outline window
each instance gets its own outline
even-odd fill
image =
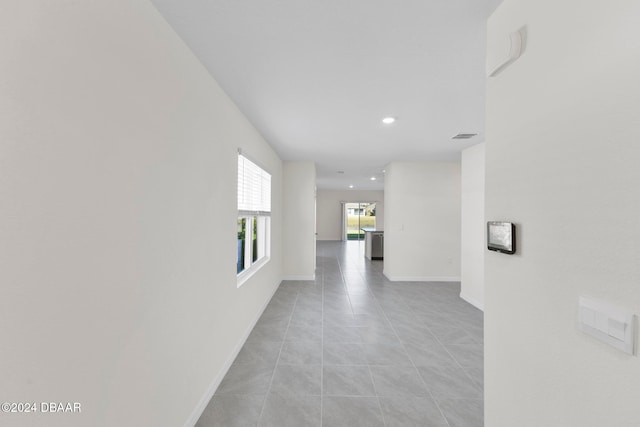
[[[269,259],[270,243],[269,239],[271,204],[271,175],[241,154],[238,154],[238,163],[237,207],[238,211],[237,228],[237,272],[240,284],[249,277]]]

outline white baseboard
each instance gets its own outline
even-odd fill
[[[484,312],[484,305],[481,303],[476,299],[472,297],[471,297],[463,292],[460,292],[460,297],[467,302]]]
[[[315,279],[315,274],[311,275],[287,275],[283,276],[282,280],[303,281],[314,281]]]
[[[461,278],[460,277],[446,276],[393,276],[383,271],[384,276],[391,281],[422,282],[460,282]]]
[[[238,342],[220,370],[205,393],[192,412],[192,413],[185,423],[183,427],[194,427],[206,408],[209,402],[230,368],[233,362],[244,345],[251,332],[281,283],[278,283],[271,296],[267,299]]]

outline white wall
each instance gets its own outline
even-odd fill
[[[379,231],[384,229],[384,191],[362,190],[321,190],[319,189],[317,193],[317,226],[318,240],[342,240],[341,231],[342,216],[341,211],[342,208],[340,202],[376,202],[376,227]]]
[[[486,226],[484,217],[485,199],[485,144],[481,143],[466,149],[462,151],[461,170],[461,290],[460,296],[478,308],[483,310],[484,304],[484,256],[486,248],[485,242]]]
[[[227,367],[256,317],[281,279],[282,163],[148,1],[55,2],[31,0],[6,0],[0,9],[0,178],[0,355],[0,394],[5,402],[81,402],[81,414],[0,414],[1,426],[184,426],[195,419]],[[238,290],[235,271],[237,150],[239,146],[273,173],[272,260]]]
[[[445,162],[394,162],[385,168],[385,221],[384,274],[391,280],[418,281],[460,281],[460,252],[461,248],[460,217],[460,164]]]
[[[518,225],[519,250],[515,256],[486,252],[485,335],[485,367],[486,427],[532,426],[632,427],[640,424],[640,357],[627,355],[580,332],[577,328],[578,297],[586,294],[640,313],[640,177],[638,136],[640,132],[640,25],[640,2],[633,0],[614,0],[605,2],[517,0],[506,0],[488,22],[488,57],[499,55],[498,46],[511,32],[526,24],[529,35],[525,54],[497,77],[488,80],[486,147],[486,220],[501,219],[513,221]]]
[[[315,190],[316,171],[314,161],[299,161],[297,162],[284,162],[283,167],[283,221],[286,225],[283,229],[283,273],[285,279],[294,280],[315,280],[315,225],[316,221]]]

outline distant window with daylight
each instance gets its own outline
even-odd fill
[[[237,207],[238,211],[237,228],[237,272],[239,279],[239,284],[268,260],[270,247],[269,237],[271,208],[271,175],[253,162],[239,153],[238,162]]]

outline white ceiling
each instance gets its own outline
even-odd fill
[[[158,9],[243,112],[284,160],[313,160],[317,164],[317,188],[347,189],[351,183],[355,189],[383,189],[383,167],[391,161],[431,160],[458,160],[462,149],[483,141],[485,93],[485,22],[501,0],[152,0]],[[451,141],[451,137],[459,132],[480,134],[470,141]],[[389,126],[380,123],[384,116],[398,117],[397,122]]]

